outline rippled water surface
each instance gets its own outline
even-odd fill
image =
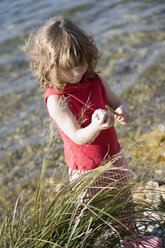
[[[147,84],[156,85],[159,83],[159,101],[157,101],[157,108],[162,109],[164,98],[164,87],[163,76],[165,65],[165,4],[164,0],[142,0],[105,0],[101,1],[95,0],[90,1],[84,0],[79,1],[73,0],[67,0],[61,1],[57,0],[39,1],[29,0],[25,1],[17,0],[1,0],[0,3],[0,75],[0,103],[1,107],[0,120],[0,146],[1,150],[0,157],[1,162],[0,171],[0,176],[1,192],[5,192],[9,197],[24,187],[35,184],[40,172],[43,156],[44,144],[50,143],[48,140],[49,120],[43,100],[43,93],[39,88],[39,84],[32,76],[29,69],[24,52],[25,42],[30,32],[34,31],[48,19],[55,16],[60,15],[70,18],[84,29],[88,33],[94,36],[94,38],[102,54],[102,60],[99,65],[98,68],[108,80],[111,86],[117,94],[121,94],[129,87],[143,87]],[[54,167],[59,168],[63,163],[63,156],[61,152],[60,140],[55,147],[53,143],[53,156],[49,161],[49,165],[48,174],[53,174]],[[157,119],[151,111],[150,115],[154,125],[161,124],[165,121],[161,113]],[[132,125],[135,125],[138,118],[138,126],[144,124],[144,119],[136,117]],[[153,97],[152,101],[156,101],[156,96],[157,87],[153,88]],[[136,99],[138,90],[133,98],[134,90],[131,90],[131,100]],[[141,97],[145,99],[147,93],[145,90]],[[52,145],[52,143],[47,145],[49,150]],[[159,73],[153,71],[156,69]]]

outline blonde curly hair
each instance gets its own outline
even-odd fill
[[[27,43],[27,52],[30,62],[30,66],[32,70],[34,75],[39,81],[42,89],[46,90],[53,86],[59,91],[62,91],[66,83],[61,80],[59,76],[59,69],[70,69],[74,67],[83,65],[87,63],[88,67],[86,74],[88,77],[92,77],[95,73],[95,68],[100,54],[98,50],[92,37],[88,35],[70,20],[66,18],[61,17],[57,17],[49,20],[46,24],[39,28],[38,32],[35,34],[31,34]]]

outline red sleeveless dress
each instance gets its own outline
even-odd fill
[[[64,151],[66,163],[70,169],[75,170],[90,170],[95,168],[99,166],[101,162],[109,156],[111,157],[116,154],[120,152],[120,145],[118,141],[116,132],[113,126],[106,130],[102,130],[95,140],[89,144],[79,145],[74,142],[58,127],[64,144]],[[53,88],[45,92],[45,103],[47,103],[48,96],[60,94],[67,102],[70,109],[73,113],[80,124],[82,128],[90,124],[92,115],[97,108],[106,109],[105,106],[107,103],[106,96],[106,92],[103,84],[101,80],[96,73],[92,78],[88,78],[84,75],[81,82],[76,85],[72,84],[67,84],[63,91],[59,92]]]

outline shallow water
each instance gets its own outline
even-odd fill
[[[49,18],[58,15],[62,15],[70,18],[83,28],[87,32],[93,36],[102,54],[102,60],[99,65],[98,68],[109,81],[111,86],[117,94],[121,94],[131,86],[131,98],[128,91],[124,97],[134,109],[134,118],[129,127],[130,135],[133,135],[133,130],[139,130],[139,126],[143,126],[144,132],[160,124],[164,125],[163,106],[165,96],[164,91],[163,70],[165,67],[165,4],[164,0],[140,0],[135,1],[125,0],[106,0],[100,1],[96,0],[90,1],[85,0],[79,1],[74,0],[54,1],[40,1],[28,0],[25,2],[18,0],[13,1],[9,0],[2,0],[0,3],[0,63],[1,68],[0,75],[0,102],[1,106],[0,121],[0,146],[1,150],[0,157],[1,161],[0,174],[1,193],[4,192],[9,197],[19,193],[22,188],[36,185],[36,180],[39,176],[42,163],[44,148],[52,152],[49,156],[48,171],[49,178],[53,175],[54,168],[61,168],[63,164],[63,159],[62,148],[60,142],[49,142],[49,120],[43,100],[43,93],[39,88],[39,84],[32,76],[29,69],[24,52],[25,41],[30,32],[34,31]],[[153,104],[157,106],[157,109],[161,109],[160,114],[150,110],[149,118],[153,121],[148,125],[144,125],[145,121],[141,113],[149,110],[144,103],[151,95]],[[156,95],[157,87],[152,87],[152,94],[145,91],[146,82],[150,81],[151,86],[158,85],[160,95]],[[136,104],[135,100],[141,101],[141,109],[135,108]],[[133,90],[136,84],[136,89],[139,87],[141,91]]]

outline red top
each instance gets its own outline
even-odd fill
[[[69,107],[82,127],[85,127],[91,123],[91,118],[94,111],[99,108],[106,109],[105,106],[107,104],[106,93],[105,88],[101,80],[96,73],[92,78],[83,77],[80,83],[76,84],[67,84],[63,91],[59,92],[53,88],[45,93],[45,103],[47,103],[47,98],[52,95],[60,94],[64,98],[66,98]],[[94,141],[88,144],[79,145],[72,141],[58,126],[60,132],[64,143],[64,151],[66,162],[69,167],[74,170],[90,170],[95,168],[99,166],[103,159],[107,158],[108,155],[112,156],[120,151],[120,145],[118,141],[116,132],[113,126],[108,129],[101,131]]]

